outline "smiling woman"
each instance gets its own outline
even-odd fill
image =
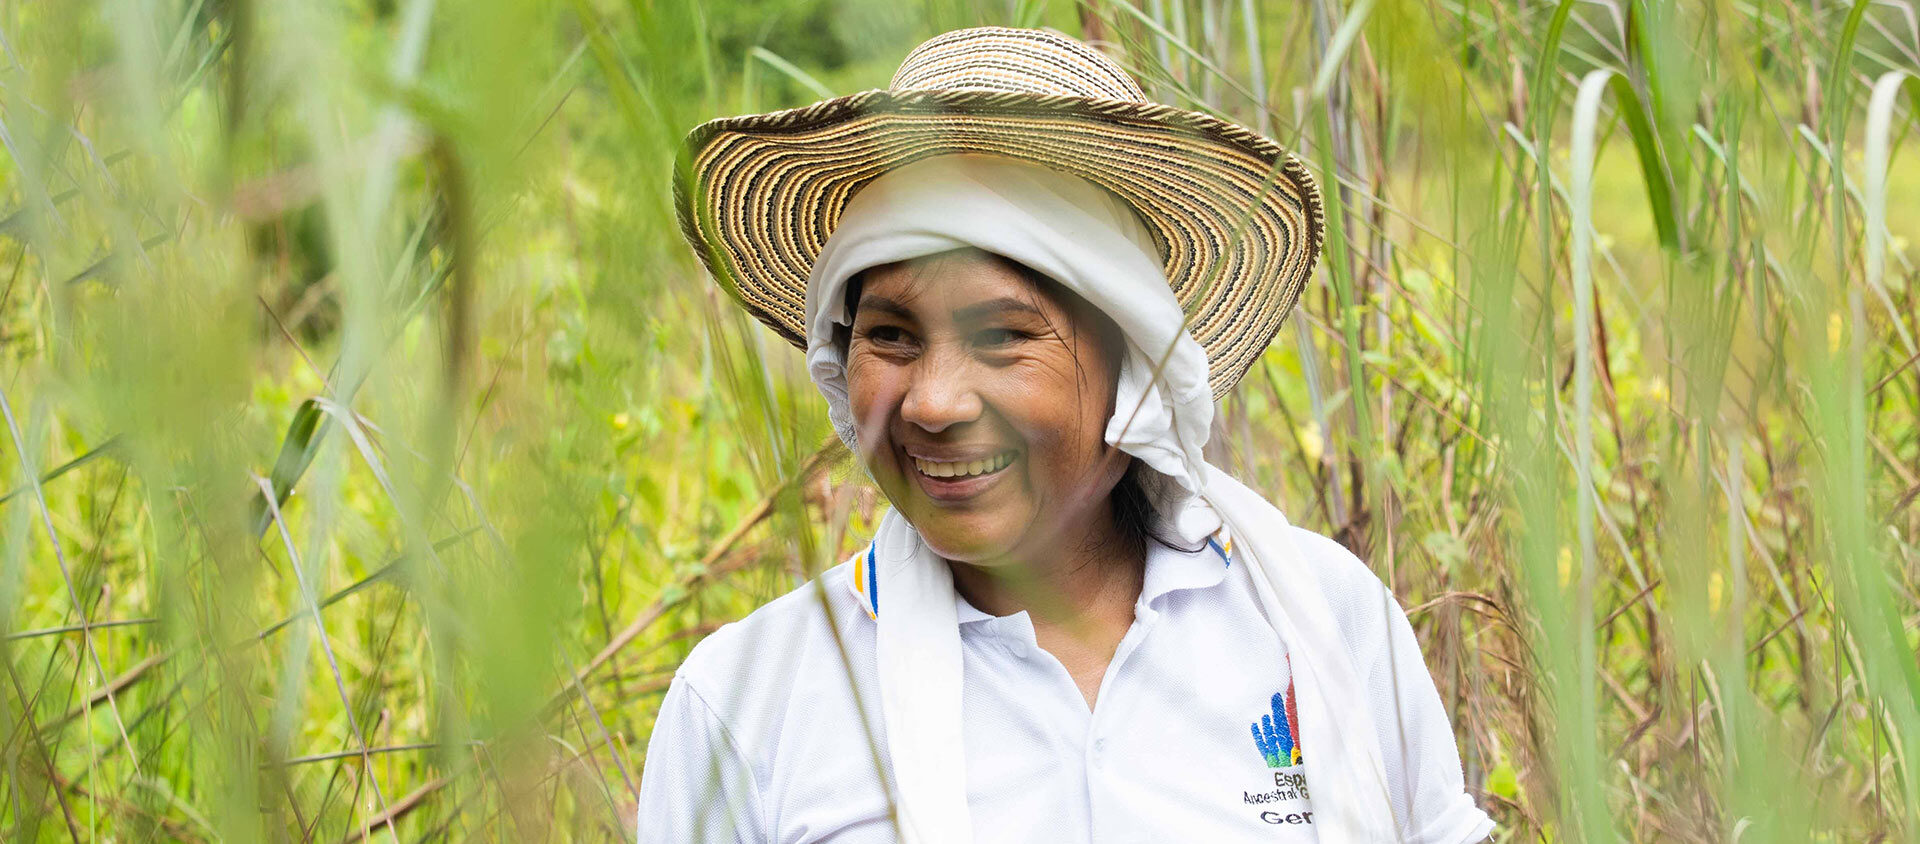
[[[1112,405],[1121,348],[1116,329],[1081,299],[1008,260],[972,248],[874,268],[848,289],[855,302],[846,376],[864,460],[881,488],[940,556],[960,563],[1046,565],[1034,555],[1062,544],[1109,549],[1115,528],[1105,502],[1133,459],[1101,439]]]
[[[1366,567],[1332,540],[1291,527],[1277,508],[1203,460],[1216,392],[1230,388],[1291,306],[1320,246],[1318,192],[1287,155],[1265,139],[1145,102],[1125,74],[1096,52],[1054,33],[986,28],[939,36],[907,58],[890,103],[831,101],[797,112],[720,121],[694,131],[682,224],[748,311],[800,343],[838,431],[893,505],[862,554],[701,642],[676,675],[650,742],[641,798],[641,841],[1200,841],[1471,842],[1493,826],[1465,793],[1451,731],[1404,614]],[[878,136],[911,124],[916,158],[858,162],[880,146],[830,142],[832,132]],[[1132,164],[1110,138],[1145,127],[1156,135]],[[921,94],[958,97],[923,122],[908,103]],[[1272,190],[1244,192],[1251,175],[1223,163],[1283,176]],[[865,168],[872,171],[837,190],[805,183]],[[1070,123],[1034,127],[1063,116],[1098,124],[1105,134],[1083,135]]]
[[[970,247],[870,269],[848,288],[853,313],[846,377],[863,461],[888,498],[932,551],[951,565],[956,588],[972,605],[995,615],[1018,612],[1032,593],[1060,596],[1076,609],[1065,622],[1108,621],[1106,637],[1063,636],[1042,646],[1061,659],[1091,707],[1115,639],[1124,634],[1144,564],[1139,522],[1119,517],[1134,495],[1114,494],[1135,458],[1103,441],[1123,348],[1117,327],[1084,300],[1017,262]]]

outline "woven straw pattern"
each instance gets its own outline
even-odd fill
[[[1226,393],[1264,351],[1310,275],[1323,238],[1322,208],[1316,184],[1298,161],[1264,136],[1217,118],[1145,101],[1121,69],[1092,50],[1055,33],[992,28],[949,33],[917,48],[895,78],[915,88],[860,93],[790,110],[707,122],[689,134],[675,197],[683,231],[714,275],[757,318],[795,345],[804,346],[804,294],[812,265],[849,199],[867,182],[894,167],[932,156],[961,153],[991,154],[1024,160],[1082,177],[1111,191],[1136,210],[1156,239],[1171,286],[1187,315],[1188,330],[1207,353],[1215,397]],[[1132,87],[1131,100],[1100,93],[1114,82],[1081,66],[1097,64]],[[972,88],[917,87],[926,80]],[[1041,51],[1049,60],[1022,58],[1029,51]],[[1024,49],[987,46],[1012,40]]]
[[[949,32],[924,42],[907,56],[888,87],[892,90],[937,89],[957,90],[970,89],[1000,90],[1146,102],[1145,95],[1132,78],[1102,54],[1077,41],[1049,31],[988,27]]]

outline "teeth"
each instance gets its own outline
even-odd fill
[[[1007,466],[1017,456],[1016,452],[1009,451],[984,460],[953,462],[935,462],[914,458],[915,468],[927,476],[943,478],[981,475],[997,471]]]

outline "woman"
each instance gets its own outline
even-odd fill
[[[1229,123],[1147,102],[1131,78],[1099,53],[1054,32],[989,28],[946,33],[913,51],[890,88],[793,111],[711,122],[691,134],[679,199],[683,227],[716,276],[758,318],[803,348],[834,423],[893,505],[862,554],[702,641],[674,678],[650,742],[638,817],[642,842],[1198,841],[1465,842],[1486,838],[1493,825],[1465,793],[1451,730],[1403,613],[1367,568],[1332,540],[1289,526],[1280,511],[1202,459],[1216,396],[1228,390],[1264,348],[1308,277],[1321,240],[1320,204],[1310,176],[1274,143]]]

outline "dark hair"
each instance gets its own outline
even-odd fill
[[[1142,473],[1151,472],[1139,458],[1130,456],[1129,466],[1110,494],[1109,501],[1113,520],[1117,529],[1130,550],[1144,551],[1149,540],[1165,546],[1178,549],[1177,545],[1155,529],[1158,516],[1146,491]]]
[[[1144,553],[1149,540],[1173,549],[1191,552],[1198,548],[1186,548],[1161,533],[1149,486],[1157,484],[1158,475],[1137,457],[1130,455],[1128,467],[1109,495],[1110,514],[1126,550]],[[984,254],[1013,270],[1041,293],[1073,306],[1069,310],[1094,317],[1102,353],[1108,355],[1117,376],[1125,353],[1124,333],[1106,314],[1053,278],[1016,260],[982,250]],[[864,284],[864,270],[853,275],[846,285],[843,301],[848,324],[835,324],[833,339],[844,359],[850,346],[851,324]]]

